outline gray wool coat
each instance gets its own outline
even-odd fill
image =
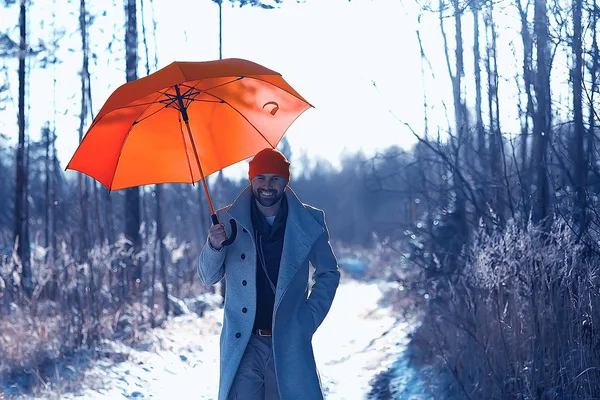
[[[276,292],[273,321],[273,346],[275,369],[281,400],[316,400],[324,398],[312,347],[312,336],[325,318],[332,304],[340,279],[337,261],[330,244],[323,211],[302,203],[288,185],[285,192],[288,202],[288,215]],[[220,365],[219,400],[226,400],[242,357],[252,332],[256,310],[256,253],[250,212],[251,190],[249,185],[231,205],[217,212],[220,221],[224,222],[228,236],[230,235],[229,218],[235,219],[238,227],[238,234],[235,242],[219,251],[212,249],[206,242],[199,258],[198,273],[203,284],[212,285],[226,277],[226,294],[223,323],[220,341]],[[313,268],[313,285],[309,292],[309,261]]]

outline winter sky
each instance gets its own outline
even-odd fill
[[[313,160],[317,157],[328,158],[336,167],[343,152],[354,152],[360,149],[369,154],[390,145],[410,146],[416,141],[404,121],[418,132],[423,132],[423,87],[427,89],[429,130],[436,135],[438,126],[445,131],[453,114],[450,82],[444,56],[437,13],[421,10],[415,0],[307,0],[300,4],[290,0],[279,8],[271,10],[223,4],[223,57],[246,58],[277,71],[316,108],[307,111],[291,126],[286,135],[294,152],[293,165],[299,167],[301,153],[305,152]],[[54,17],[57,27],[65,31],[56,55],[63,63],[42,69],[39,56],[29,60],[31,75],[28,91],[29,107],[27,116],[30,136],[36,139],[45,121],[52,121],[54,106],[57,110],[56,127],[59,157],[64,167],[77,147],[80,106],[81,41],[78,30],[78,0],[33,0],[29,16],[30,46],[51,46],[53,34],[61,34],[50,24]],[[154,18],[157,23],[156,33],[151,29],[152,10],[150,0],[143,0],[151,72],[155,70],[154,55],[156,51],[158,69],[174,61],[200,61],[218,58],[218,6],[210,0],[154,0]],[[96,113],[113,90],[125,82],[123,1],[88,0],[89,14],[95,17],[90,28],[90,45],[94,55],[90,65],[93,98],[92,111]],[[7,65],[11,99],[4,111],[0,111],[0,132],[17,137],[17,59],[0,59]],[[0,32],[7,31],[14,42],[18,42],[18,4],[7,9],[0,9]],[[422,77],[416,29],[421,31],[424,48],[432,68],[425,64],[425,81]],[[500,45],[510,40],[506,32],[517,32],[518,20],[506,19],[500,32]],[[513,68],[518,62],[507,47],[498,54],[502,58],[500,68]],[[140,42],[139,77],[146,75],[145,50]],[[241,164],[226,171],[229,176],[244,176],[246,166]],[[472,64],[471,46],[465,33],[465,65]],[[515,117],[504,122],[505,129],[519,130],[515,107]],[[514,96],[515,88],[504,84],[502,96]],[[452,26],[447,26],[449,36],[452,40]],[[473,29],[465,21],[465,32]],[[114,36],[117,40],[108,50]],[[52,84],[54,77],[56,81],[55,92]],[[424,16],[417,22],[420,13]]]

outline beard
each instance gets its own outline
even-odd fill
[[[264,207],[270,207],[279,202],[285,193],[273,189],[269,190],[258,189],[253,191],[254,196],[260,205]]]

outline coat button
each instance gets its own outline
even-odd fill
[[[242,253],[241,255],[241,259],[244,260],[246,258],[245,254]]]
[[[236,338],[240,338],[241,337],[241,333],[237,332],[235,335]]]
[[[247,285],[247,281],[245,280],[243,280],[242,283],[243,286],[246,286]]]
[[[246,313],[247,312],[247,308],[245,307],[242,308],[242,313]]]

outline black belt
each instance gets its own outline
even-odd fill
[[[254,332],[255,335],[266,337],[271,337],[272,335],[272,331],[268,329],[255,329]]]

